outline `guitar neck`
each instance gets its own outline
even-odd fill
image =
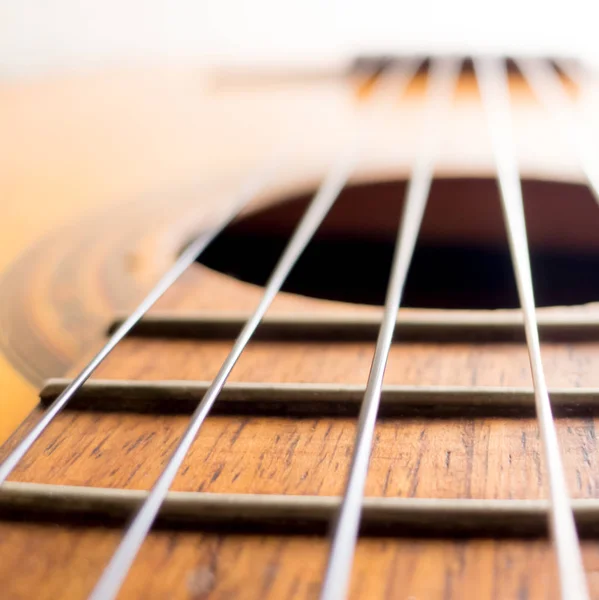
[[[424,60],[375,58],[356,62],[355,72],[369,74],[367,91],[353,83],[321,88],[309,78],[288,88],[325,113],[321,130],[340,131],[315,187],[308,161],[298,161],[293,137],[290,156],[278,150],[244,178],[194,189],[179,201],[175,194],[106,212],[105,220],[90,214],[91,228],[77,227],[80,237],[61,233],[62,245],[40,245],[30,262],[42,271],[37,280],[14,268],[7,282],[59,281],[31,315],[45,314],[59,299],[71,309],[58,319],[76,331],[103,331],[94,353],[41,387],[39,404],[0,451],[0,582],[9,598],[234,598],[539,598],[556,596],[583,600],[598,591],[592,574],[599,520],[595,426],[599,394],[599,317],[594,305],[555,308],[555,293],[538,309],[538,252],[549,249],[573,271],[584,260],[595,266],[596,173],[571,84],[577,74],[564,76],[562,61],[482,57],[466,64],[451,56]],[[553,114],[582,170],[544,182],[533,203],[517,150],[517,114],[542,119]],[[458,173],[439,182],[442,136],[476,103],[479,113],[458,135],[477,141],[480,123],[486,128],[486,151],[496,179]],[[482,301],[477,285],[491,263],[440,261],[456,248],[475,258],[501,244],[508,270],[490,270],[497,290],[511,288],[514,305],[501,310],[445,309],[449,297]],[[359,170],[374,140],[393,144],[412,139],[403,171]],[[137,306],[103,329],[98,289],[131,300],[159,271],[163,274]],[[240,110],[251,123],[256,104],[272,101],[272,87],[258,85],[236,105],[227,93],[216,97],[226,125]],[[434,257],[419,284],[442,307],[408,306],[422,244]],[[76,285],[85,286],[94,303],[73,311]],[[375,279],[378,286],[370,305],[354,300]],[[584,205],[569,244],[563,231],[576,221],[565,212]],[[531,165],[544,173],[553,171],[534,151],[526,154]],[[463,77],[475,85],[475,93],[455,98]],[[526,222],[533,204],[546,220],[530,228]],[[520,103],[519,90],[524,83],[538,101]],[[314,118],[298,124],[316,141]],[[381,137],[371,138],[371,126],[382,113]],[[117,264],[111,279],[92,265]],[[450,269],[471,268],[460,284]],[[42,339],[59,326],[52,320],[37,336]],[[409,104],[396,130],[389,121]],[[386,247],[366,253],[373,239]],[[325,253],[342,244],[334,262]],[[105,221],[109,238],[97,229]]]

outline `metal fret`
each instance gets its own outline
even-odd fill
[[[413,535],[460,536],[490,536],[500,538],[525,538],[531,536],[546,536],[549,502],[545,500],[402,498],[365,497],[363,501],[362,532],[379,536]],[[160,508],[158,519],[162,526],[184,526],[189,529],[206,527],[226,531],[281,532],[282,527],[286,535],[313,533],[325,535],[331,518],[339,508],[342,498],[330,496],[185,492],[169,492]],[[32,521],[49,519],[53,522],[75,523],[79,522],[120,525],[147,499],[148,491],[137,490],[8,482],[0,493],[0,515],[12,515]],[[587,535],[595,537],[599,534],[599,500],[595,499],[572,500],[572,507],[578,527]]]
[[[346,489],[333,531],[331,549],[321,596],[323,600],[341,599],[345,597],[349,581],[362,508],[363,492],[368,469],[372,442],[388,354],[393,337],[397,311],[400,305],[404,286],[432,181],[438,140],[436,128],[440,117],[447,109],[452,98],[461,62],[457,60],[448,59],[435,61],[432,66],[424,116],[425,128],[423,143],[416,160],[406,195],[404,209],[398,234],[387,293],[383,318],[378,337],[371,369],[359,416],[357,436]]]
[[[277,156],[246,182],[235,201],[233,208],[217,226],[201,235],[190,244],[137,307],[116,329],[102,348],[62,393],[55,399],[32,429],[0,465],[0,487],[19,462],[55,417],[59,414],[101,363],[134,327],[146,313],[201,254],[215,237],[230,223],[269,181],[281,158]]]
[[[558,124],[565,138],[576,153],[595,199],[599,204],[599,160],[597,159],[599,148],[582,123],[572,102],[562,84],[556,71],[551,65],[538,60],[528,59],[523,59],[517,62],[519,68],[532,88],[535,94]]]
[[[438,138],[436,128],[451,100],[461,61],[436,59],[431,67],[423,141],[407,191],[383,313],[265,315],[286,278],[345,185],[357,161],[365,131],[333,167],[310,204],[267,283],[258,306],[252,314],[144,315],[147,311],[271,177],[273,165],[248,184],[224,222],[194,241],[133,313],[112,325],[110,340],[75,379],[50,380],[39,395],[47,411],[0,466],[0,514],[44,518],[84,519],[121,522],[133,516],[118,548],[91,595],[91,600],[111,600],[116,596],[154,522],[267,531],[285,526],[285,533],[326,532],[326,525],[335,518],[330,554],[321,597],[325,600],[345,598],[359,529],[377,535],[477,535],[526,537],[551,533],[557,554],[562,598],[588,598],[576,530],[599,536],[599,500],[569,500],[551,407],[566,415],[599,413],[599,389],[554,389],[549,400],[541,359],[539,338],[565,340],[599,340],[599,316],[589,312],[536,313],[531,277],[518,168],[512,148],[507,81],[498,61],[474,61],[490,126],[511,253],[523,312],[498,313],[408,314],[398,310],[433,177]],[[549,475],[550,501],[363,498],[377,416],[415,416],[428,417],[487,415],[524,416],[537,413]],[[344,497],[169,492],[170,486],[208,414],[359,416],[355,446]],[[167,465],[149,492],[7,482],[6,478],[54,418],[64,409],[132,411],[192,415],[189,424]],[[525,338],[528,344],[534,388],[383,385],[386,363],[392,341],[513,341]],[[227,383],[228,376],[249,342],[256,340],[378,340],[367,385]],[[232,339],[236,341],[213,381],[108,381],[87,379],[126,335]],[[540,63],[527,60],[522,69],[539,95],[557,117],[580,156],[586,175],[599,202],[599,169],[590,144],[555,73]],[[401,74],[400,89],[407,85],[420,62],[408,60]]]
[[[497,60],[490,59],[486,61],[476,61],[475,68],[484,106],[487,112],[489,129],[497,166],[497,175],[511,254],[523,313],[535,394],[537,417],[542,438],[550,489],[550,523],[557,557],[561,594],[562,598],[582,600],[588,598],[580,548],[565,478],[554,421],[542,364],[537,324],[521,188],[517,163],[512,140],[509,93],[505,66]]]
[[[518,311],[449,311],[437,312],[432,310],[415,313],[399,312],[397,316],[394,341],[427,341],[436,343],[473,341],[496,342],[525,341],[522,313]],[[375,341],[379,330],[382,313],[373,311],[368,313],[295,313],[266,315],[254,335],[253,340],[316,341]],[[188,315],[177,313],[154,313],[143,318],[131,332],[129,336],[177,338],[208,340],[234,339],[240,332],[249,315],[245,313],[192,313]],[[599,340],[599,311],[584,310],[539,312],[537,317],[540,336],[547,341],[588,341]],[[114,326],[118,326],[121,321],[117,319]]]
[[[525,417],[535,413],[534,390],[525,388],[466,386],[432,386],[384,385],[381,391],[379,415],[387,417],[428,417],[432,418],[486,416]],[[255,416],[324,416],[343,417],[357,414],[366,388],[362,385],[295,383],[265,383],[231,382],[224,386],[210,414],[239,414]],[[94,379],[86,383],[67,408],[78,410],[121,411],[160,414],[191,414],[210,386],[209,381],[152,381],[100,380]],[[552,406],[562,415],[567,416],[599,414],[599,388],[559,388],[551,390]],[[39,394],[42,405],[49,405],[71,382],[67,379],[49,380]]]

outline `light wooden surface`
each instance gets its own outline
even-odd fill
[[[101,207],[118,211],[119,205],[153,189],[195,176],[197,140],[202,127],[198,120],[199,84],[190,73],[172,73],[150,74],[126,71],[98,73],[77,77],[64,75],[61,79],[12,81],[4,83],[0,90],[0,127],[3,132],[3,142],[0,149],[0,193],[3,218],[0,239],[0,271],[4,271],[28,247],[65,224],[75,223],[83,216]],[[5,439],[36,403],[35,391],[0,355],[0,381],[3,391],[0,401],[0,440]],[[40,288],[31,290],[32,298],[44,293],[42,280]],[[166,106],[169,98],[175,102],[176,110]],[[43,316],[51,321],[54,315]]]
[[[2,212],[0,243],[0,272],[4,272],[34,245],[44,247],[43,260],[36,256],[35,275],[27,267],[19,270],[20,276],[30,279],[25,297],[36,303],[36,308],[9,318],[31,323],[33,332],[45,329],[63,368],[91,347],[89,338],[82,345],[76,334],[65,330],[64,315],[75,277],[63,279],[59,297],[52,305],[49,288],[62,260],[83,269],[85,260],[103,260],[96,248],[78,252],[70,239],[81,235],[92,247],[95,239],[110,239],[115,246],[116,270],[129,259],[132,281],[145,290],[171,259],[170,253],[148,264],[136,262],[136,256],[120,255],[123,245],[122,235],[132,228],[131,204],[137,202],[133,215],[144,219],[144,205],[174,197],[174,201],[191,190],[226,175],[234,179],[247,171],[271,142],[273,134],[259,135],[258,123],[266,117],[268,107],[261,107],[258,98],[248,98],[247,106],[257,119],[240,112],[240,121],[231,124],[228,114],[239,98],[235,92],[225,95],[229,100],[217,107],[206,90],[203,73],[190,67],[179,69],[116,69],[42,79],[7,80],[0,86],[0,124],[3,140],[0,150],[0,193]],[[4,391],[0,400],[0,440],[4,440],[36,403],[34,390],[0,354],[0,382]],[[93,301],[95,276],[78,284],[88,295],[85,302],[87,322],[107,317],[117,307],[129,310],[141,291],[125,290],[124,297],[115,299],[102,289],[100,299]],[[3,309],[9,304],[12,286],[3,289]],[[111,218],[89,223],[90,217],[99,213]],[[240,143],[236,129],[240,122],[245,131]],[[4,348],[22,340],[7,339]],[[134,238],[139,251],[139,230]],[[112,250],[109,244],[104,245],[104,252]],[[100,333],[96,324],[95,337]]]
[[[204,223],[211,208],[229,202],[243,180],[287,135],[293,159],[281,172],[266,196],[271,199],[313,188],[356,126],[356,80],[335,79],[255,81],[219,78],[188,66],[175,69],[116,69],[50,78],[6,82],[0,90],[0,125],[5,142],[0,150],[0,194],[3,214],[0,239],[0,344],[0,383],[5,391],[0,400],[0,440],[4,440],[35,404],[34,390],[45,377],[62,375],[73,362],[91,350],[115,311],[129,310],[170,263],[187,238]],[[416,80],[401,103],[392,86],[374,98],[379,107],[367,118],[371,132],[356,179],[395,177],[407,173],[420,129],[419,113],[424,83]],[[451,119],[446,123],[439,173],[491,174],[493,170],[482,112],[472,76],[462,76]],[[518,148],[524,171],[561,180],[575,180],[580,176],[574,157],[561,145],[553,143],[556,133],[520,81],[514,81]]]

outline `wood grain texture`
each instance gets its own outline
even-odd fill
[[[1,165],[16,174],[2,180],[13,202],[12,225],[22,227],[42,196],[50,202],[69,197],[51,220],[32,217],[31,239],[72,214],[80,196],[79,215],[90,207],[165,189],[166,194],[197,182],[198,172],[227,175],[228,191],[294,115],[307,133],[327,130],[319,145],[301,144],[296,168],[259,201],[268,202],[286,192],[312,188],[340,145],[354,107],[345,86],[328,83],[307,89],[294,85],[271,88],[268,95],[244,88],[240,94],[202,93],[194,71],[165,74],[103,74],[95,78],[33,84],[9,92],[6,130],[18,142]],[[30,261],[30,270],[19,271],[26,286],[12,299],[29,298],[28,325],[18,332],[37,331],[59,366],[92,349],[93,339],[118,309],[127,308],[171,260],[191,232],[206,222],[210,209],[223,200],[222,191],[191,210],[193,195],[169,205],[169,215],[179,206],[188,206],[173,222],[164,216],[164,204],[147,202],[149,219],[135,221],[135,209],[124,211],[126,226],[103,241],[101,232],[88,241],[83,229],[77,243],[56,246],[46,262]],[[413,417],[378,421],[366,495],[407,498],[545,498],[547,482],[535,419],[453,417],[441,420]],[[119,597],[144,599],[317,598],[329,541],[319,536],[249,535],[157,530],[148,537]],[[175,482],[174,489],[211,492],[318,495],[341,493],[355,435],[355,419],[214,416],[207,419]],[[554,555],[546,539],[521,541],[417,539],[362,538],[359,543],[352,577],[351,598],[444,598],[556,598]],[[16,481],[148,490],[185,427],[186,416],[64,411],[49,427],[11,476]],[[120,531],[110,528],[4,520],[0,524],[0,587],[4,598],[85,598],[119,540]],[[524,344],[398,343],[392,347],[385,383],[406,385],[531,386],[528,359]],[[231,374],[231,381],[365,384],[373,351],[373,342],[254,342],[250,344]],[[229,341],[131,339],[122,343],[96,373],[99,378],[141,380],[210,380],[232,346]],[[191,269],[164,297],[155,310],[252,310],[261,291],[198,267]],[[482,118],[470,79],[465,79],[442,164],[444,172],[486,173],[490,154],[484,152]],[[599,497],[595,417],[559,419],[558,428],[570,491],[575,498]],[[550,387],[599,387],[599,341],[543,344],[543,358]],[[410,151],[391,164],[391,153],[401,132],[408,148],[416,138],[419,97],[415,88],[406,112],[395,121],[395,105],[381,111],[372,123],[385,132],[386,144],[377,139],[359,177],[398,175],[410,165]],[[537,175],[576,180],[575,167],[562,148],[540,142],[533,151],[524,143],[525,167]],[[524,93],[516,118],[525,139],[547,140],[544,120]],[[370,310],[283,295],[272,306],[272,312]],[[599,598],[599,545],[589,540],[582,547],[592,595]],[[0,451],[4,456],[39,415],[37,408]],[[26,404],[17,398],[4,427],[14,427]],[[152,228],[162,216],[165,224],[159,235]],[[10,245],[11,258],[23,244]],[[47,102],[38,114],[42,92]],[[65,323],[64,315],[79,316]]]
[[[429,498],[545,498],[546,484],[538,428],[533,418],[454,418],[438,420],[426,418],[385,419],[378,422],[366,493],[370,496]],[[341,493],[353,442],[354,418],[297,418],[214,416],[206,421],[175,482],[174,489],[205,492],[332,495]],[[316,597],[328,545],[326,539],[156,531],[146,543],[122,593],[123,598]],[[547,541],[508,541],[381,540],[365,538],[360,542],[352,583],[352,598],[422,597],[427,598],[551,598],[555,594],[553,556]],[[185,426],[186,416],[68,411],[59,416],[14,473],[12,480],[135,489],[149,488]],[[527,355],[524,344],[452,344],[398,343],[393,346],[385,383],[391,384],[531,386]],[[367,375],[373,343],[252,342],[235,368],[231,381],[363,383]],[[39,577],[47,590],[59,589],[61,579],[70,579],[64,597],[84,598],[118,538],[116,531],[4,522],[10,545],[21,553],[38,539]],[[121,344],[96,374],[108,379],[157,380],[168,378],[195,380],[213,377],[231,342],[132,338]],[[597,498],[596,418],[559,418],[558,428],[571,494],[577,498]],[[543,356],[550,385],[581,387],[597,385],[598,347],[597,343],[544,343]],[[591,575],[597,560],[595,541],[585,542],[585,563]],[[193,291],[188,280],[172,290],[170,302]],[[43,541],[49,529],[62,550],[44,550]],[[8,567],[0,581],[14,587],[12,567]],[[25,588],[7,587],[15,598],[26,598]],[[68,562],[56,559],[68,548],[74,549]],[[161,569],[160,583],[147,583],[157,568]],[[193,587],[206,576],[207,590]]]
[[[120,596],[124,598],[185,598],[191,600],[242,598],[309,599],[317,597],[327,545],[323,538],[262,536],[220,536],[212,534],[173,532],[154,532],[147,540]],[[553,556],[546,541],[439,541],[408,539],[392,540],[362,539],[358,545],[350,595],[351,600],[369,600],[373,598],[422,598],[434,600],[448,598],[559,598]],[[118,532],[111,530],[85,529],[67,530],[49,526],[19,524],[0,528],[0,552],[10,558],[0,564],[0,579],[10,582],[2,588],[7,598],[27,598],[31,587],[38,589],[37,598],[85,598],[118,540]],[[593,541],[583,543],[583,555],[593,596],[599,592],[599,550]],[[17,569],[28,572],[27,580],[11,577]]]
[[[535,499],[544,497],[546,480],[537,428],[534,420],[477,419],[407,420],[380,421],[377,426],[366,493],[375,496],[462,498],[512,498]],[[347,419],[296,419],[213,417],[205,423],[173,486],[174,490],[231,493],[317,494],[334,495],[341,493],[352,450],[355,421]],[[68,414],[58,418],[13,474],[13,480],[61,484],[140,489],[149,489],[185,427],[186,418],[130,415]],[[569,487],[574,498],[596,497],[598,470],[594,419],[565,419],[559,421],[559,437],[564,448]]]

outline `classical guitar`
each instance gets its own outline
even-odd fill
[[[53,165],[53,177],[24,178],[36,199],[23,208],[35,229],[40,212],[72,214],[70,222],[40,236],[8,264],[0,281],[0,346],[7,364],[39,390],[39,401],[19,426],[28,405],[25,392],[4,397],[0,479],[0,587],[2,599],[222,598],[582,599],[599,596],[599,466],[595,425],[599,398],[599,209],[599,145],[592,99],[594,80],[575,60],[541,58],[411,56],[358,59],[344,72],[248,73],[192,70],[101,73],[23,88],[13,99],[14,123],[31,122],[43,94],[42,113],[26,135],[28,164]]]

